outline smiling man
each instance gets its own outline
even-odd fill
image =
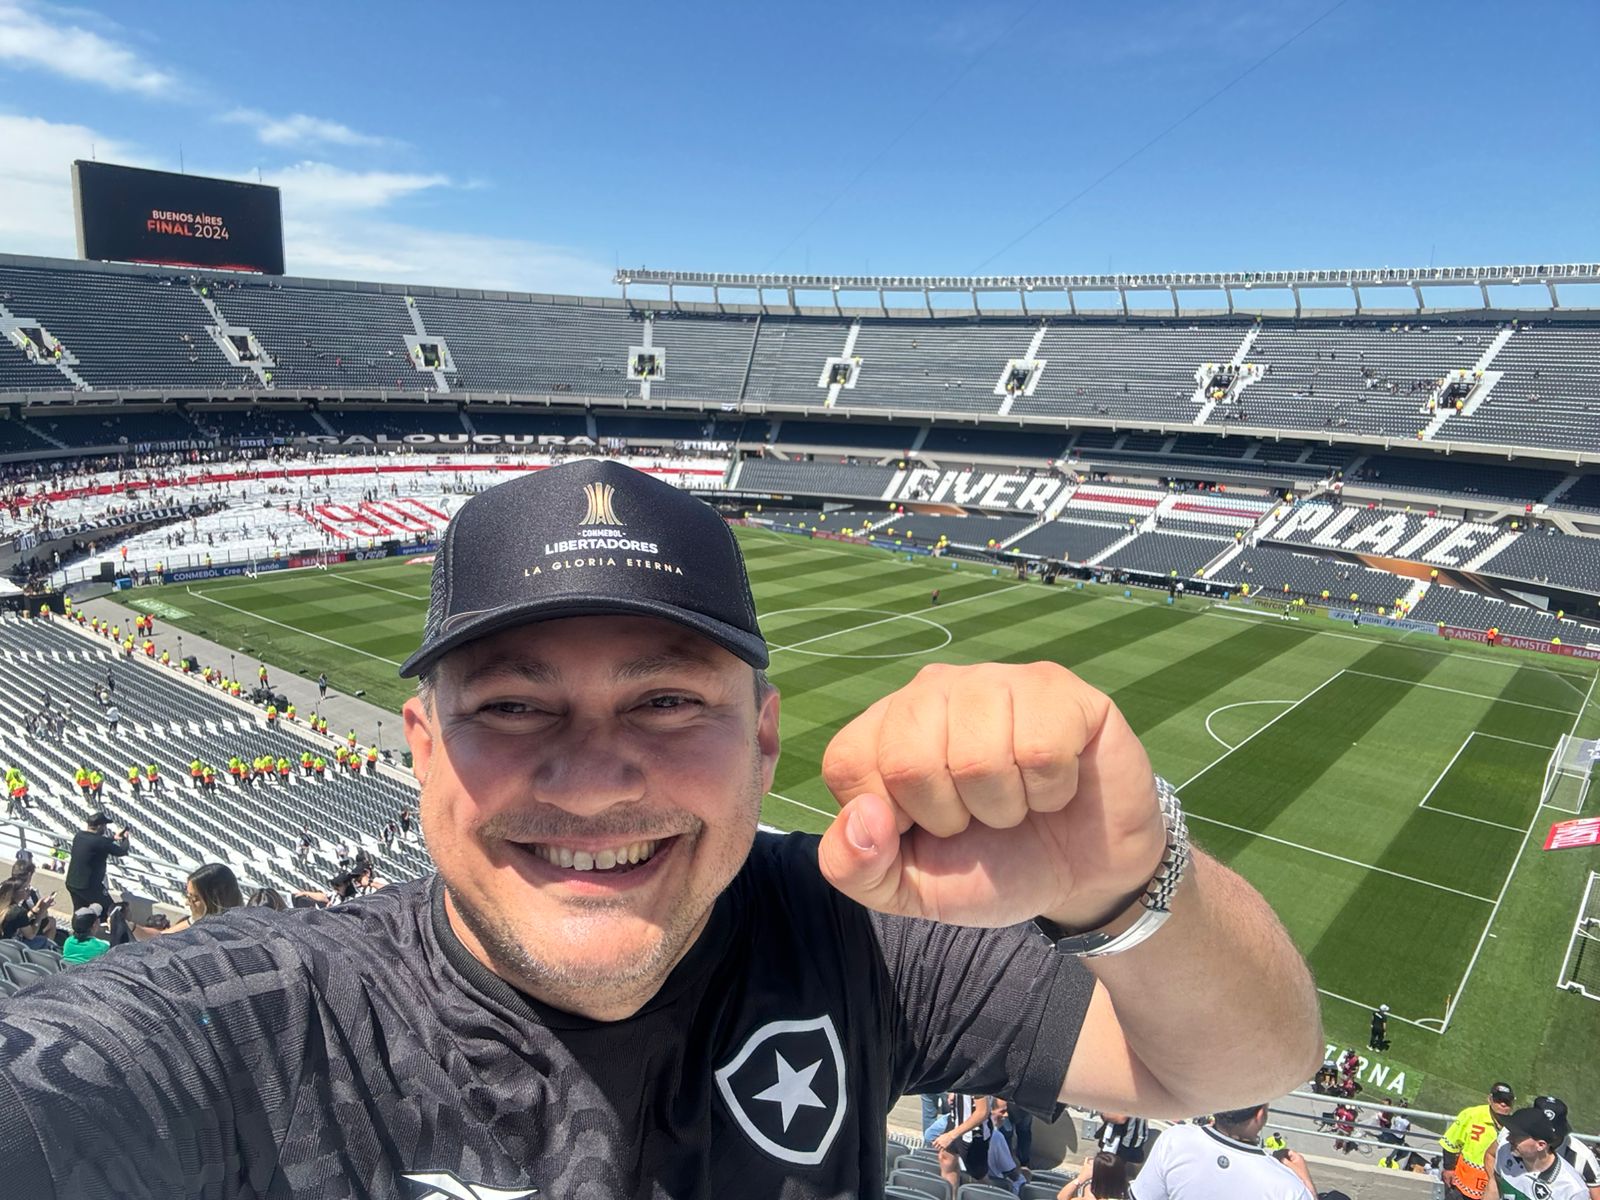
[[[589,460],[525,476],[475,496],[451,522],[436,562],[424,643],[402,670],[420,683],[404,714],[436,876],[323,911],[240,910],[36,986],[0,1008],[0,1169],[9,1196],[710,1197],[843,1197],[881,1193],[886,1110],[902,1092],[993,1093],[1045,1114],[1062,1101],[1146,1115],[1180,1116],[1253,1102],[1309,1079],[1322,1043],[1307,969],[1258,894],[1189,844],[1180,807],[1111,701],[1056,664],[931,666],[850,723],[828,746],[823,776],[842,808],[823,837],[757,833],[758,812],[778,763],[780,698],[764,676],[768,653],[735,539],[714,510],[674,488],[614,463]],[[115,1156],[87,1153],[77,1138],[90,1129],[120,1148]]]

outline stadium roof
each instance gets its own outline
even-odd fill
[[[949,275],[823,275],[701,272],[640,269],[617,270],[614,280],[626,296],[629,285],[664,286],[675,301],[677,288],[708,290],[719,304],[721,288],[754,292],[763,303],[766,290],[782,291],[793,308],[797,291],[832,292],[837,306],[839,292],[876,292],[880,307],[887,311],[887,292],[920,292],[930,313],[934,292],[967,292],[975,299],[979,292],[1019,293],[1024,311],[1028,311],[1028,296],[1035,293],[1063,293],[1067,298],[1069,311],[1076,312],[1077,293],[1116,293],[1126,314],[1129,292],[1164,291],[1171,296],[1173,314],[1180,313],[1179,293],[1186,291],[1222,291],[1232,312],[1234,290],[1280,289],[1292,292],[1297,315],[1301,310],[1300,289],[1348,289],[1354,296],[1353,312],[1363,311],[1363,288],[1406,288],[1414,292],[1418,311],[1426,310],[1423,287],[1477,287],[1485,308],[1491,307],[1488,286],[1539,284],[1549,291],[1552,308],[1560,308],[1559,285],[1600,285],[1600,263],[1569,263],[1479,266],[1207,272],[969,276]]]

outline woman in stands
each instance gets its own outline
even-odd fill
[[[237,879],[230,867],[220,863],[208,863],[199,867],[189,875],[186,885],[186,899],[191,913],[171,923],[168,932],[174,932],[189,928],[202,917],[217,914],[232,908],[243,907],[245,902]]]
[[[1104,1150],[1085,1161],[1078,1175],[1058,1192],[1058,1200],[1126,1200],[1130,1195],[1126,1161],[1117,1155]]]

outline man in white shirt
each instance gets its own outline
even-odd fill
[[[1556,1113],[1558,1126],[1567,1133],[1565,1139],[1554,1148],[1557,1154],[1577,1170],[1589,1191],[1590,1200],[1600,1200],[1600,1163],[1591,1147],[1572,1135],[1567,1106],[1563,1100],[1552,1096],[1536,1096],[1533,1105],[1538,1108],[1549,1108]]]
[[[1484,1200],[1589,1200],[1589,1189],[1576,1168],[1555,1153],[1555,1149],[1565,1138],[1568,1129],[1553,1107],[1536,1105],[1516,1111],[1506,1118],[1503,1138],[1495,1148]]]
[[[1316,1191],[1303,1157],[1289,1149],[1269,1154],[1260,1144],[1260,1133],[1267,1120],[1267,1105],[1216,1113],[1211,1127],[1180,1123],[1160,1134],[1131,1190],[1135,1200],[1315,1200]]]

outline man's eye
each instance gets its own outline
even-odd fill
[[[673,694],[651,697],[647,702],[648,707],[658,710],[672,710],[690,707],[699,703],[690,697]]]
[[[536,711],[526,703],[511,701],[501,701],[484,705],[481,711],[491,712],[502,715],[526,715],[531,714]]]

